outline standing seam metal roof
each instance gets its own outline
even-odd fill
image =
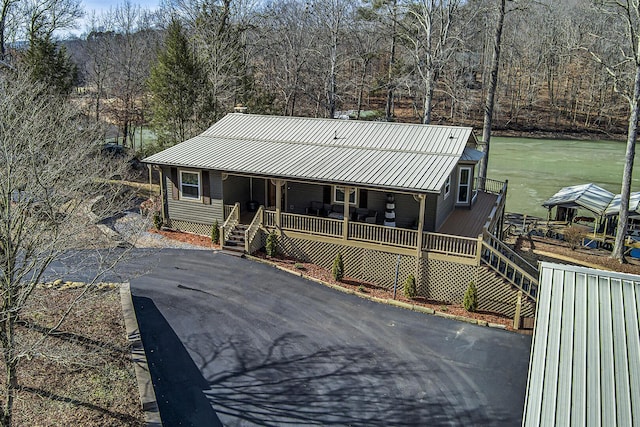
[[[553,196],[542,204],[543,206],[549,208],[554,206],[581,207],[586,209],[598,215],[603,215],[607,207],[614,197],[614,194],[592,183],[565,187],[560,190]]]
[[[407,124],[257,115],[230,113],[198,136],[144,159],[146,163],[206,169],[285,178],[431,192],[438,192],[459,160],[477,161],[483,154],[467,146],[470,142],[475,147],[475,139],[471,128],[462,127]]]
[[[523,426],[640,426],[640,276],[630,275],[586,268],[541,262],[539,294],[523,420]]]

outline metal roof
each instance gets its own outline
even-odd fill
[[[539,295],[523,420],[523,426],[640,426],[640,338],[639,325],[640,303],[640,276],[630,275],[579,267],[546,263],[541,263]]]
[[[629,207],[629,215],[640,215],[640,192],[634,192],[630,194]],[[619,215],[620,209],[621,195],[617,194],[610,203],[605,212],[605,216]]]
[[[482,154],[466,145],[476,146],[476,141],[471,128],[378,122],[256,115],[231,113],[226,116],[200,135],[144,159],[146,163],[217,170],[230,173],[241,173],[262,176],[399,189],[424,192],[438,192],[460,159],[475,161]]]
[[[598,215],[603,215],[607,207],[614,197],[614,194],[592,183],[565,187],[560,190],[553,196],[541,205],[547,208],[550,208],[555,206],[559,206],[573,208],[582,207]]]

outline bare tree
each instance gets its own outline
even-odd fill
[[[442,71],[457,49],[462,41],[456,32],[465,25],[455,22],[459,17],[459,10],[462,0],[420,0],[415,2],[409,1],[405,5],[409,19],[404,25],[403,37],[411,45],[416,69],[422,83],[424,91],[422,118],[423,123],[427,124],[431,123],[435,87]]]
[[[490,146],[490,142],[496,93],[497,91],[498,73],[499,69],[503,27],[506,10],[506,0],[498,0],[498,10],[494,35],[492,44],[493,50],[490,73],[484,109],[483,132],[482,137],[484,157],[481,160],[479,168],[479,176],[486,179],[489,158]],[[484,182],[482,179],[480,183],[481,188],[484,188]]]
[[[599,50],[591,49],[591,53],[597,62],[601,64],[609,75],[614,79],[614,90],[627,100],[629,107],[628,125],[625,164],[622,177],[620,209],[614,247],[612,253],[612,257],[624,263],[624,251],[629,213],[629,204],[638,125],[638,121],[640,117],[640,3],[631,0],[615,1],[602,0],[598,2],[601,11],[610,25],[601,29],[607,34],[598,34],[599,40],[609,40],[607,44],[596,44]],[[614,55],[609,51],[601,48],[612,45],[608,43],[615,43],[618,47]]]
[[[22,360],[40,356],[36,343],[26,341],[19,325],[21,314],[36,287],[51,264],[68,256],[75,249],[78,256],[77,262],[94,247],[93,238],[86,239],[88,229],[95,223],[95,217],[89,214],[87,202],[99,195],[104,196],[92,209],[101,217],[111,215],[122,208],[117,202],[126,198],[118,197],[120,187],[105,179],[121,171],[122,162],[114,162],[99,155],[96,147],[97,129],[84,120],[67,102],[50,94],[45,88],[30,81],[28,77],[18,72],[0,73],[0,214],[0,343],[2,351],[1,362],[5,370],[5,379],[2,383],[2,405],[0,409],[0,426],[11,426],[15,395],[19,385],[19,371]],[[60,327],[59,323],[50,328],[49,333]]]
[[[75,25],[76,21],[83,16],[83,11],[79,0],[18,0],[21,2],[22,12],[26,20],[25,25],[25,30],[29,40],[35,37],[41,38],[52,37],[55,31],[71,28]]]

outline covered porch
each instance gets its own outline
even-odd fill
[[[253,238],[259,229],[270,231],[283,231],[298,238],[376,249],[394,253],[421,257],[423,252],[427,252],[477,261],[484,231],[500,234],[507,188],[507,182],[475,179],[471,206],[453,209],[436,232],[437,216],[437,206],[428,205],[438,198],[425,194],[408,194],[343,186],[341,195],[350,194],[351,203],[333,204],[321,203],[316,200],[326,197],[332,186],[270,180],[264,180],[266,188],[264,200],[269,201],[281,200],[280,204],[265,207],[262,203],[253,211],[254,201],[246,201],[244,210],[243,203],[225,204],[225,221],[221,235],[225,238],[235,226],[243,223],[246,230],[245,251],[254,252]],[[392,227],[385,219],[385,210],[390,195],[394,201],[396,223]],[[264,188],[253,183],[252,188]],[[362,207],[354,208],[360,202]],[[432,206],[434,212],[428,212]]]

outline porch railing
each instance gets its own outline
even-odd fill
[[[226,241],[235,227],[239,223],[240,215],[240,203],[236,203],[231,210],[224,223],[220,228],[220,245],[223,246]]]
[[[521,290],[534,301],[537,301],[538,289],[538,269],[532,265],[496,237],[486,231],[483,235],[481,259],[486,265],[518,289]]]
[[[275,227],[276,225],[276,219],[275,221],[276,211],[264,210],[264,225],[267,227]]]
[[[343,221],[334,219],[325,218],[295,214],[285,213],[281,213],[281,218],[280,225],[282,229],[295,231],[305,233],[322,235],[332,237],[343,237]],[[275,225],[275,212],[274,214],[274,227]]]
[[[474,184],[474,190],[481,190],[485,192],[498,195],[502,194],[504,189],[506,185],[506,182],[499,181],[491,179],[480,177],[476,177]]]
[[[263,222],[264,207],[260,206],[256,212],[252,221],[249,226],[245,231],[245,252],[252,253],[252,247],[254,239],[261,226]]]
[[[455,256],[473,259],[477,257],[478,243],[478,239],[466,237],[441,234],[429,232],[425,232],[423,235],[423,246],[422,250],[446,255]]]
[[[353,222],[349,222],[348,237],[349,239],[374,243],[397,246],[407,248],[413,248],[417,247],[417,231],[408,229],[388,227],[365,223]]]
[[[235,207],[235,203],[234,205],[224,205],[224,219],[226,220],[229,216],[231,212]]]
[[[494,205],[484,226],[485,230],[492,234],[501,234],[495,232],[498,227],[498,222],[502,217],[501,212],[504,208],[506,202],[507,188],[508,183],[504,182],[501,190],[498,194],[497,200]],[[497,183],[499,181],[493,181]]]

